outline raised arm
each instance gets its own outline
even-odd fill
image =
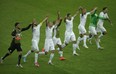
[[[60,11],[58,11],[57,14],[57,19],[60,19]]]
[[[112,22],[109,18],[107,19],[109,23],[113,26]]]
[[[61,25],[62,19],[60,16],[60,11],[58,11],[57,14],[58,18],[56,22],[57,24],[58,22],[58,27]]]
[[[72,16],[75,17],[76,17],[79,12],[80,11],[76,11],[76,13]]]
[[[82,11],[83,7],[80,6],[76,12],[73,16],[74,17],[76,17],[80,10]]]
[[[78,10],[82,12],[83,8],[81,5]]]
[[[48,23],[48,19],[46,19],[45,23],[46,21],[46,26],[47,26],[49,22]]]
[[[47,22],[48,17],[47,17],[45,18],[44,18],[40,24],[41,26],[46,20]]]
[[[99,18],[105,20],[106,20],[112,25],[113,25],[109,17],[108,18],[108,14],[107,17],[103,17],[102,15],[100,16],[99,14]]]
[[[21,31],[25,31],[29,29],[32,25],[33,24],[30,24],[26,27],[21,29]]]
[[[106,12],[106,17],[109,23],[113,26],[112,22],[107,13]]]
[[[59,22],[58,27],[61,25],[62,21],[62,19],[60,19]]]
[[[97,7],[94,8],[94,9],[90,11],[90,14],[94,14],[94,13],[97,9]]]

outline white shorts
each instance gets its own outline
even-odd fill
[[[93,35],[97,35],[97,32],[95,27],[93,26],[89,26],[89,32]]]
[[[60,38],[53,37],[53,40],[55,47],[57,44],[62,45],[61,40]]]
[[[98,24],[97,27],[97,32],[106,32],[106,30],[103,25],[104,24]]]
[[[86,32],[86,30],[84,26],[80,25],[78,27],[79,30],[79,34],[85,34]]]
[[[38,45],[39,41],[37,40],[32,40],[32,50],[37,51],[39,51],[39,49]]]
[[[53,39],[45,39],[45,41],[44,48],[46,52],[49,52],[49,50],[55,50],[54,46]]]
[[[71,41],[76,41],[76,38],[74,32],[67,32],[66,30],[65,35],[65,41],[63,42],[68,43]]]

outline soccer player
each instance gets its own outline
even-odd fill
[[[90,35],[89,35],[91,39],[91,36],[95,37],[96,44],[98,49],[102,49],[104,48],[100,46],[99,41],[99,40],[96,29],[97,27],[97,23],[98,19],[108,20],[106,19],[108,18],[101,17],[96,14],[97,8],[95,8],[94,14],[93,12],[90,16],[90,22],[89,29]]]
[[[80,15],[80,23],[78,27],[80,36],[78,37],[77,42],[77,47],[80,51],[79,45],[80,41],[82,41],[83,39],[84,44],[82,45],[86,48],[88,48],[88,47],[86,43],[86,39],[88,38],[87,33],[85,27],[86,22],[87,18],[87,16],[95,11],[95,9],[91,10],[93,11],[87,12],[86,9],[81,7],[81,9],[80,9],[82,13]]]
[[[58,11],[57,13],[58,17],[56,21],[53,22],[54,26],[55,26],[53,30],[54,33],[53,40],[55,47],[57,44],[58,48],[56,49],[58,49],[60,56],[60,60],[65,60],[64,56],[63,58],[63,53],[62,46],[60,45],[62,45],[60,37],[59,28],[60,24],[61,26],[62,18],[60,16],[60,12]]]
[[[38,60],[38,53],[39,55],[42,54],[42,52],[39,53],[39,47],[38,47],[40,36],[40,29],[42,25],[47,19],[47,16],[44,20],[37,25],[37,24],[35,20],[33,20],[32,31],[32,36],[33,34],[32,41],[32,49],[27,52],[28,53],[23,56],[23,61],[26,62],[26,60],[27,56],[33,52],[35,52],[35,63],[34,61],[35,66],[39,67]],[[43,54],[44,54],[45,53],[43,53]]]
[[[8,47],[8,51],[0,60],[0,62],[3,63],[3,60],[14,52],[15,49],[17,49],[18,55],[18,62],[16,66],[19,67],[23,68],[23,66],[21,64],[22,50],[20,41],[21,39],[21,32],[22,32],[29,29],[30,28],[32,24],[31,24],[28,26],[24,28],[20,28],[20,23],[18,22],[15,23],[15,28],[11,34],[13,38],[9,48]]]
[[[99,19],[97,25],[97,32],[101,32],[101,35],[100,33],[99,38],[103,37],[102,36],[107,34],[107,32],[103,25],[104,24],[104,20],[103,19]],[[107,13],[108,12],[108,8],[106,7],[105,6],[101,12],[100,12],[99,16],[102,17],[107,18],[111,25],[112,25],[112,23]]]
[[[76,53],[76,49],[77,47],[75,35],[73,31],[73,21],[74,19],[77,15],[79,11],[77,11],[72,17],[70,13],[67,14],[64,20],[64,21],[66,25],[65,38],[64,42],[62,46],[63,48],[68,45],[71,40],[73,44],[73,55],[79,55]]]
[[[50,57],[48,63],[48,64],[53,65],[52,60],[54,56],[55,49],[52,36],[53,30],[55,26],[54,27],[53,23],[48,21],[48,18],[46,21],[46,37],[44,47],[45,51],[45,55],[47,55],[50,50],[51,52]]]

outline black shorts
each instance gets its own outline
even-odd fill
[[[11,54],[15,49],[17,49],[18,53],[20,51],[22,51],[21,44],[19,43],[13,43],[15,42],[11,43],[10,47],[8,49]]]

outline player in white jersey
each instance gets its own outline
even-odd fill
[[[84,44],[82,45],[86,48],[88,48],[88,47],[86,43],[86,39],[88,38],[86,28],[85,30],[86,19],[87,21],[87,16],[95,11],[95,9],[91,10],[93,11],[87,12],[85,8],[82,8],[80,9],[82,13],[80,15],[80,23],[78,27],[80,36],[78,37],[77,42],[77,47],[80,51],[79,45],[80,41],[82,41],[83,39]]]
[[[56,21],[53,22],[53,23],[55,26],[53,30],[54,33],[53,40],[55,47],[57,44],[58,48],[56,49],[58,49],[60,56],[60,60],[65,60],[65,58],[63,56],[63,51],[61,46],[62,44],[60,37],[60,32],[59,34],[60,30],[59,32],[59,26],[61,25],[62,19],[60,16],[60,12],[58,11],[57,13],[58,17]]]
[[[104,35],[108,34],[107,33],[107,32],[103,25],[104,24],[104,20],[103,19],[99,19],[97,25],[97,32],[101,32],[101,33],[99,37],[100,38]],[[107,13],[108,12],[108,8],[106,7],[104,7],[102,11],[103,12],[100,12],[99,16],[102,17],[107,18],[111,25],[112,25],[112,23]]]
[[[78,55],[76,52],[77,44],[76,43],[76,39],[75,35],[73,31],[73,21],[75,17],[78,13],[78,11],[74,14],[74,17],[73,15],[72,17],[70,13],[67,14],[64,20],[64,21],[66,25],[65,37],[64,44],[62,46],[63,48],[68,45],[71,40],[73,43],[73,55]]]
[[[32,30],[32,49],[27,52],[28,53],[23,56],[23,61],[26,62],[26,60],[27,56],[33,52],[35,52],[35,63],[34,61],[35,66],[39,67],[38,60],[38,54],[45,54],[41,52],[39,52],[39,47],[38,47],[40,36],[40,29],[42,25],[47,19],[47,16],[42,22],[37,25],[36,20],[35,22],[35,18],[33,21]]]
[[[44,47],[46,56],[50,50],[51,52],[50,57],[48,63],[48,64],[53,65],[52,60],[54,56],[55,49],[52,36],[53,30],[54,26],[55,27],[51,21],[50,23],[47,19],[46,22],[46,37]]]

